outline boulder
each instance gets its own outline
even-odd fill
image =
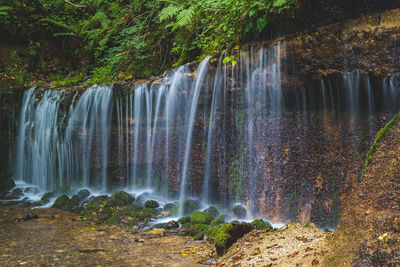
[[[212,226],[217,225],[224,224],[225,222],[225,218],[224,216],[220,216],[211,221],[211,223],[210,223]]]
[[[265,222],[261,219],[258,219],[254,220],[254,221],[250,223],[253,229],[260,230],[268,230],[272,229],[272,226],[267,222]]]
[[[234,214],[237,218],[242,219],[246,218],[247,214],[247,212],[246,208],[242,205],[236,205],[232,207],[232,210]]]
[[[253,229],[251,225],[247,223],[242,223],[240,224],[226,224],[221,227],[218,231],[215,238],[215,247],[218,255],[221,256],[227,252],[228,248],[234,244],[235,242]]]
[[[158,202],[154,200],[147,200],[144,204],[145,207],[148,208],[158,208],[160,206]]]
[[[182,225],[190,224],[192,223],[191,218],[190,216],[185,216],[183,217],[182,217],[178,219],[178,223]]]
[[[70,199],[67,195],[62,195],[58,197],[52,206],[52,208],[64,209],[67,205]]]
[[[135,198],[131,195],[123,191],[121,191],[113,194],[109,200],[107,201],[107,205],[113,207],[122,206],[126,206],[131,204],[134,202]]]
[[[192,216],[192,223],[195,224],[210,224],[212,220],[212,216],[207,212],[203,211],[204,212],[199,211],[198,212],[194,212]]]
[[[81,189],[76,195],[79,201],[80,202],[81,202],[87,198],[91,195],[90,191],[87,189]]]
[[[177,206],[176,205],[175,203],[168,203],[163,206],[164,211],[169,211],[173,208]]]
[[[214,218],[218,217],[219,213],[218,209],[215,207],[212,206],[208,208],[203,211],[207,212],[211,215],[212,219],[216,219]]]
[[[183,204],[183,212],[185,215],[189,215],[198,210],[199,210],[201,204],[199,200],[195,200],[189,199],[187,200],[185,200]]]
[[[52,192],[48,192],[46,193],[42,196],[40,201],[43,205],[49,203],[51,198],[55,197],[54,196],[54,193]]]

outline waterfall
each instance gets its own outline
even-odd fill
[[[140,191],[147,190],[157,196],[179,201],[179,213],[183,215],[183,203],[186,198],[199,198],[204,203],[230,209],[236,202],[247,208],[249,217],[263,217],[275,222],[312,219],[321,225],[336,225],[341,183],[350,175],[356,175],[360,168],[363,155],[373,141],[376,133],[399,107],[399,99],[396,85],[392,79],[382,79],[359,71],[326,77],[308,84],[296,84],[296,72],[287,68],[285,43],[271,45],[223,54],[217,63],[206,57],[195,70],[189,64],[174,69],[159,79],[121,88],[104,85],[81,90],[46,90],[34,87],[26,91],[21,104],[16,151],[10,151],[10,155],[15,155],[15,179],[38,186],[42,191],[52,191],[68,187],[75,189],[83,187],[105,192],[121,188]]]
[[[109,138],[112,104],[112,90],[108,87],[95,86],[85,91],[76,105],[64,114],[60,114],[60,106],[66,91],[54,91],[46,90],[40,100],[36,98],[36,88],[31,88],[24,96],[20,122],[16,166],[16,179],[36,185],[45,190],[52,191],[65,185],[69,185],[73,183],[80,183],[78,179],[82,179],[83,186],[92,185],[103,190],[107,190],[107,173]],[[97,170],[93,175],[90,167],[93,162]],[[90,177],[97,177],[94,181],[90,182]]]
[[[207,74],[207,70],[208,64],[210,57],[206,57],[201,63],[198,68],[197,74],[194,82],[189,102],[190,109],[186,124],[187,129],[186,132],[186,139],[185,146],[183,163],[181,180],[180,184],[179,203],[179,214],[182,215],[183,213],[183,201],[186,196],[187,186],[189,179],[189,172],[188,172],[192,141],[193,127],[194,127],[195,119],[200,92],[204,79]]]

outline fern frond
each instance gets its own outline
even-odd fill
[[[177,19],[174,26],[173,31],[181,27],[185,27],[189,25],[192,21],[193,16],[195,11],[193,6],[192,6],[187,9],[185,9],[179,12],[177,16]]]
[[[77,35],[78,34],[74,33],[70,32],[71,33],[57,33],[53,34],[54,37],[65,36],[73,36],[73,37]]]
[[[159,15],[159,17],[160,21],[170,20],[171,19],[181,11],[181,8],[178,6],[174,5],[170,5],[162,9]]]
[[[52,19],[46,18],[39,20],[42,22],[47,22],[59,27],[72,31],[74,30],[73,26],[68,25],[61,21],[57,21]]]

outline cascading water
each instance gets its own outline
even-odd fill
[[[222,57],[217,64],[210,63],[209,57],[202,61],[194,75],[189,65],[181,66],[157,81],[139,84],[126,90],[105,86],[95,86],[83,92],[42,90],[34,87],[25,92],[21,108],[15,171],[15,178],[39,186],[42,190],[51,191],[64,186],[93,188],[104,191],[120,188],[152,190],[159,195],[180,201],[179,213],[183,214],[183,202],[187,197],[200,198],[207,204],[228,208],[235,203],[242,203],[253,217],[263,217],[275,222],[311,219],[321,225],[334,226],[338,219],[339,196],[341,184],[347,176],[358,172],[363,152],[370,146],[375,134],[398,108],[398,97],[395,85],[390,79],[384,80],[358,72],[324,78],[306,86],[291,83],[295,74],[284,70],[285,45],[280,43],[260,48],[249,48],[247,52],[231,54],[233,61],[229,62]]]
[[[66,91],[45,91],[41,99],[36,98],[36,88],[31,88],[24,96],[21,113],[18,144],[16,170],[16,179],[39,186],[41,189],[51,191],[66,185],[79,184],[96,187],[103,190],[107,189],[108,140],[111,127],[112,95],[111,87],[97,86],[85,91],[76,105],[63,114],[60,111],[61,102],[66,95]],[[95,181],[89,180],[94,176],[102,178]],[[95,171],[90,170],[95,166]]]

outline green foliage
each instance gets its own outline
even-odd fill
[[[267,27],[271,17],[293,7],[297,0],[139,0],[135,1],[117,0],[85,0],[73,1],[73,4],[63,0],[11,0],[0,7],[0,24],[4,33],[22,40],[31,40],[27,48],[31,57],[39,57],[41,51],[45,51],[41,41],[54,42],[59,48],[59,57],[68,58],[75,66],[87,66],[82,74],[58,84],[60,86],[68,86],[79,83],[93,84],[112,81],[125,76],[140,78],[158,74],[172,65],[178,65],[201,58],[213,51],[229,50],[245,41],[248,36],[257,37]],[[224,61],[236,65],[236,59],[227,57]],[[23,78],[18,82],[23,85]],[[80,78],[89,76],[88,80]]]

